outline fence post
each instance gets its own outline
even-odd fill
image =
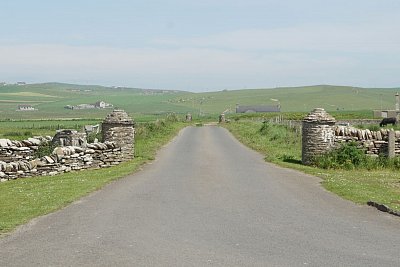
[[[388,134],[388,158],[394,158],[395,156],[395,132],[392,130],[390,130]]]

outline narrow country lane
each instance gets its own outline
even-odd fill
[[[370,207],[356,205],[327,192],[321,187],[317,178],[265,163],[261,155],[243,146],[223,128],[212,126],[199,127],[189,127],[180,132],[179,136],[159,153],[156,160],[138,173],[115,182],[58,212],[36,219],[5,238],[0,239],[0,266],[400,266],[400,218],[381,213]]]

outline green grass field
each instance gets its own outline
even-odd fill
[[[282,112],[308,112],[316,107],[320,107],[324,108],[328,111],[346,111],[344,112],[363,110],[370,110],[372,115],[372,110],[381,108],[394,109],[395,103],[395,94],[400,88],[386,89],[372,88],[374,89],[335,86],[310,86],[308,87],[265,89],[243,90],[214,92],[210,93],[190,94],[187,98],[183,98],[184,102],[178,102],[177,104],[184,106],[193,106],[208,113],[214,113],[218,114],[228,109],[234,111],[236,104],[245,105],[254,105],[258,104],[267,105],[276,105],[280,103]]]
[[[331,112],[350,112],[362,110],[372,116],[372,109],[394,109],[395,101],[394,95],[400,88],[360,88],[341,86],[315,86],[284,88],[264,89],[228,90],[204,93],[194,93],[179,91],[164,91],[146,90],[131,88],[116,88],[85,85],[86,86],[55,83],[15,85],[0,86],[0,120],[9,119],[37,119],[60,118],[103,118],[110,111],[101,109],[79,110],[68,110],[63,107],[67,105],[89,104],[101,100],[123,109],[135,117],[150,116],[155,116],[172,112],[179,114],[192,113],[195,118],[199,116],[215,116],[225,111],[234,112],[236,104],[245,105],[275,105],[280,104],[282,112],[308,112],[317,107],[322,107]],[[30,112],[16,112],[18,104],[30,104],[39,110]]]
[[[169,100],[188,93],[171,91],[166,92],[162,91],[152,91],[129,88],[115,88],[96,86],[84,86],[53,83],[48,84],[16,85],[0,86],[0,119],[14,119],[18,120],[23,119],[73,118],[83,118],[87,119],[96,118],[104,118],[110,111],[110,109],[97,109],[75,110],[64,109],[66,105],[92,104],[101,100],[113,104],[115,108],[121,108],[136,117],[149,116],[155,116],[172,112],[185,114],[193,111],[193,109],[173,104]],[[29,104],[38,110],[32,111],[16,111],[18,104]]]
[[[8,121],[0,121],[0,138],[5,138],[13,140],[21,140],[26,139],[33,136],[55,136],[56,130],[63,129],[73,129],[81,131],[85,125],[93,125],[97,124],[101,122],[101,120],[90,119],[68,120],[54,120],[50,119],[48,120],[30,120]]]

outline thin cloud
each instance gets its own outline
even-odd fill
[[[0,46],[1,69],[22,67],[27,66],[49,70],[65,70],[74,71],[74,69],[83,70],[112,71],[158,73],[162,72],[175,74],[182,73],[190,74],[215,73],[233,74],[250,72],[257,73],[262,69],[272,69],[278,66],[287,67],[296,65],[300,68],[303,63],[310,63],[314,66],[318,66],[332,64],[336,65],[350,62],[347,58],[331,56],[314,57],[301,53],[268,53],[248,52],[226,51],[217,49],[195,48],[165,49],[125,49],[102,47],[80,47],[60,45],[18,45],[14,46]]]
[[[398,65],[389,60],[375,61],[375,65],[366,64],[366,60],[335,53],[309,53],[302,51],[248,51],[224,50],[216,48],[191,47],[183,48],[155,48],[149,49],[115,48],[95,46],[35,45],[20,45],[6,46],[2,45],[0,49],[0,71],[3,75],[3,79],[13,79],[22,72],[30,81],[85,81],[106,84],[123,84],[135,87],[180,89],[198,91],[204,90],[234,88],[251,88],[305,85],[326,83],[337,84],[367,85],[374,81],[379,82],[387,86],[393,86],[400,81],[396,77]],[[376,71],[385,64],[385,73]]]
[[[270,50],[291,51],[303,51],[340,52],[387,53],[400,52],[400,35],[396,34],[400,31],[400,19],[394,18],[389,21],[359,25],[305,25],[282,28],[268,29],[247,29],[193,38],[162,38],[154,40],[154,43],[178,47],[195,47],[251,51],[252,50],[259,50],[266,51]]]

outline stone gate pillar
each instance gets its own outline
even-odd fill
[[[316,108],[304,118],[302,122],[302,163],[309,166],[312,162],[312,158],[317,155],[320,155],[330,150],[334,145],[334,141],[335,135],[333,127],[337,121],[322,108]]]
[[[124,159],[132,159],[134,156],[134,128],[135,124],[132,118],[123,110],[115,109],[113,112],[107,115],[102,124],[102,130],[103,142],[109,141],[116,143],[117,147],[121,147],[122,152]]]
[[[223,112],[221,115],[220,113],[219,119],[219,123],[225,123],[226,122],[225,118],[225,114]]]
[[[191,122],[192,120],[192,114],[191,113],[187,113],[186,116],[186,122]]]

